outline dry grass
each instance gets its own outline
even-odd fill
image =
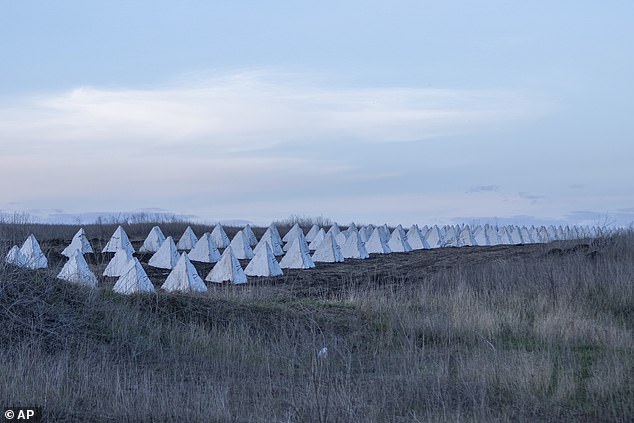
[[[0,402],[42,405],[49,421],[415,422],[422,421],[634,421],[634,234],[629,233],[599,240],[590,246],[596,255],[561,244],[564,254],[550,254],[550,246],[535,246],[532,254],[514,255],[515,247],[508,247],[508,258],[453,265],[431,271],[413,268],[406,277],[395,271],[344,284],[336,291],[307,295],[274,283],[258,283],[245,287],[216,286],[204,295],[156,295],[125,298],[106,289],[90,290],[53,280],[52,271],[28,272],[0,267],[0,310],[3,330],[0,334]],[[327,344],[328,357],[317,358],[317,351]]]

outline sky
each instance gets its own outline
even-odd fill
[[[341,223],[412,224],[480,223],[630,225],[634,220],[634,7],[633,1],[422,1],[169,1],[23,1],[0,2],[0,213],[26,212],[43,220],[135,212],[175,213],[200,221],[246,220],[260,225],[292,215],[325,217]]]

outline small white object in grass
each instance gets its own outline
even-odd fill
[[[317,357],[322,359],[327,357],[328,353],[328,351],[327,347],[324,346],[324,347],[320,349],[317,355]]]

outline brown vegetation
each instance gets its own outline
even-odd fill
[[[49,270],[33,272],[0,266],[0,370],[0,403],[41,405],[48,421],[414,422],[419,421],[633,421],[634,413],[634,233],[595,240],[542,245],[455,248],[417,251],[317,267],[313,270],[288,272],[283,278],[251,280],[249,286],[213,286],[203,295],[166,294],[126,297],[111,293],[105,280],[97,291],[54,280],[61,258]],[[18,243],[33,230],[53,259],[78,228],[40,227],[23,229],[3,227],[8,242]],[[88,235],[104,245],[115,227],[85,227]],[[125,228],[135,243],[142,242],[150,226]],[[187,225],[165,229],[166,234],[180,235]],[[316,356],[321,347],[328,346],[327,358]],[[161,273],[149,275],[158,287]],[[93,264],[101,270],[104,262],[93,257]]]

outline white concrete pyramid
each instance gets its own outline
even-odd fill
[[[57,276],[57,278],[74,283],[93,287],[97,287],[97,280],[94,274],[90,269],[81,251],[75,250],[74,254],[67,261]]]
[[[429,229],[425,235],[425,239],[431,248],[438,248],[444,246],[444,242],[443,231],[436,225],[435,225]]]
[[[308,232],[305,237],[307,242],[309,243],[312,242],[312,241],[318,232],[319,232],[320,228],[318,225],[314,224],[313,224]]]
[[[383,239],[381,227],[375,228],[370,237],[365,243],[365,247],[368,253],[387,254],[391,253],[391,250],[386,241]]]
[[[415,224],[410,227],[407,233],[407,240],[410,246],[413,250],[424,249],[429,248],[429,245],[422,234],[418,226]]]
[[[346,231],[342,231],[334,237],[335,240],[340,247],[345,243],[349,235]]]
[[[332,233],[328,233],[325,238],[313,254],[312,257],[313,262],[343,262],[344,258],[341,252],[340,248],[335,239],[335,235]]]
[[[155,292],[154,287],[138,259],[134,256],[129,262],[127,267],[123,271],[113,287],[113,291],[122,294],[149,293]]]
[[[341,253],[344,259],[350,258],[361,259],[365,259],[369,257],[369,255],[365,247],[365,243],[361,239],[359,232],[352,232],[345,242],[341,248]]]
[[[531,244],[535,242],[532,237],[529,230],[526,226],[522,226],[521,228],[520,226],[520,233],[523,241],[527,244]]]
[[[393,252],[407,252],[412,251],[412,247],[409,244],[407,240],[407,236],[404,230],[400,224],[399,224],[392,233],[390,238],[388,242],[389,249]]]
[[[279,232],[277,228],[274,224],[271,224],[265,233],[269,231],[271,238],[274,242],[271,244],[273,245],[277,244],[282,247],[283,243],[282,239],[280,236]],[[274,251],[275,254],[275,248],[273,251]]]
[[[319,245],[324,239],[326,235],[326,233],[323,228],[320,228],[309,245],[309,250],[312,251],[316,250]]]
[[[173,269],[177,263],[179,259],[179,255],[175,244],[172,237],[168,236],[160,247],[158,251],[154,253],[148,262],[149,266],[158,268],[167,269]]]
[[[552,241],[556,240],[560,240],[559,234],[557,228],[553,225],[549,225],[547,228],[548,233],[549,235],[549,239]]]
[[[37,240],[32,233],[25,241],[20,249],[21,254],[23,255],[26,261],[26,267],[30,269],[34,269],[47,268],[48,264],[46,256],[43,253]]]
[[[126,233],[122,227],[118,226],[117,228],[106,245],[101,252],[111,252],[115,253],[119,249],[126,249],[134,254],[135,250],[130,242],[128,237]]]
[[[352,222],[344,232],[346,233],[346,238],[354,232],[358,232],[358,230],[359,230],[354,222]]]
[[[258,249],[253,258],[246,267],[244,271],[247,276],[259,276],[270,277],[283,275],[283,272],[276,259],[269,244],[264,242],[264,247]]]
[[[501,242],[499,234],[497,229],[493,226],[487,224],[484,228],[484,231],[487,243],[484,245],[489,245],[489,246],[502,244],[501,243]]]
[[[254,247],[257,245],[258,241],[252,229],[250,224],[246,224],[242,231],[246,235],[249,242],[249,246]]]
[[[518,226],[513,225],[509,225],[507,228],[507,233],[511,244],[523,244],[524,242],[522,238],[521,233]]]
[[[7,254],[5,258],[5,263],[13,265],[19,267],[26,267],[27,263],[26,257],[21,253],[20,248],[16,245],[14,245]]]
[[[241,230],[236,233],[230,244],[230,245],[236,258],[241,259],[251,259],[254,257],[254,253],[250,245],[247,237],[242,230]]]
[[[267,229],[261,238],[254,250],[254,254],[258,248],[263,248],[264,245],[268,244],[271,248],[275,256],[280,256],[285,255],[281,245],[276,241],[273,240],[273,236],[271,230]]]
[[[282,239],[285,243],[289,243],[301,234],[303,237],[303,231],[301,227],[300,227],[298,223],[295,223],[285,235]]]
[[[188,251],[192,250],[198,241],[198,239],[190,226],[187,227],[177,243],[177,249],[183,251]]]
[[[391,235],[389,228],[386,223],[383,225],[378,227],[379,231],[380,234],[382,238],[386,243],[390,241]]]
[[[300,231],[295,233],[294,238],[290,238],[292,239],[284,245],[283,249],[284,251],[288,251],[288,250],[296,238],[300,243],[304,245],[305,249],[308,250],[308,242],[307,244],[304,234]]]
[[[171,271],[161,288],[168,292],[180,291],[183,292],[206,292],[207,288],[193,265],[189,259],[187,253],[183,252],[178,260],[177,264]]]
[[[247,283],[247,278],[237,258],[233,253],[231,246],[228,246],[223,253],[219,262],[215,264],[215,265],[205,279],[207,282],[221,283],[228,280],[234,284],[242,284]]]
[[[297,238],[292,242],[290,247],[284,256],[280,261],[280,267],[282,268],[307,269],[316,267],[303,243]]]
[[[543,242],[539,233],[539,228],[536,227],[532,225],[529,231],[531,237],[535,243],[539,243]]]
[[[106,267],[103,273],[103,276],[118,277],[122,275],[125,270],[129,267],[129,263],[133,258],[132,254],[127,250],[123,249],[119,249],[115,254]]]
[[[150,252],[154,253],[158,251],[162,244],[165,240],[165,237],[161,229],[157,226],[152,227],[152,228],[144,241],[143,245],[139,248],[139,252]]]
[[[560,240],[566,240],[566,235],[564,230],[562,226],[560,225],[556,228]]]
[[[542,243],[546,243],[550,242],[551,238],[545,226],[541,226],[538,230],[538,236],[540,240]]]
[[[74,251],[79,250],[83,254],[89,253],[93,253],[93,250],[91,246],[89,241],[86,236],[83,228],[80,228],[73,238],[70,244],[63,250],[61,254],[65,256],[70,258],[74,253]]]
[[[484,246],[488,245],[488,241],[486,238],[486,236],[484,228],[480,225],[476,225],[476,226],[471,227],[471,235],[473,243],[473,245],[478,246]]]
[[[368,226],[364,226],[360,228],[359,233],[360,237],[363,242],[365,242],[368,240],[372,233],[373,229],[372,229]]]
[[[512,239],[509,239],[509,235],[506,226],[499,226],[497,229],[497,233],[500,240],[500,244],[503,245],[508,245],[513,244],[513,243]]]
[[[444,226],[443,229],[444,230],[443,237],[444,241],[443,246],[445,247],[454,246],[458,246],[458,234],[455,227],[448,225],[450,226]]]
[[[469,225],[464,225],[466,226],[462,227],[458,233],[457,238],[457,245],[461,247],[464,246],[470,246],[477,245],[474,240],[472,236],[471,229]]]
[[[337,223],[335,221],[335,224],[334,222],[326,233],[326,235],[329,234],[333,234],[333,236],[334,236],[338,235],[341,231]]]
[[[208,263],[215,263],[220,260],[221,256],[209,232],[205,232],[197,242],[190,252],[188,254],[189,260],[194,261]]]
[[[230,245],[230,241],[223,228],[221,224],[217,224],[212,231],[210,235],[212,238],[217,248],[225,248]]]

